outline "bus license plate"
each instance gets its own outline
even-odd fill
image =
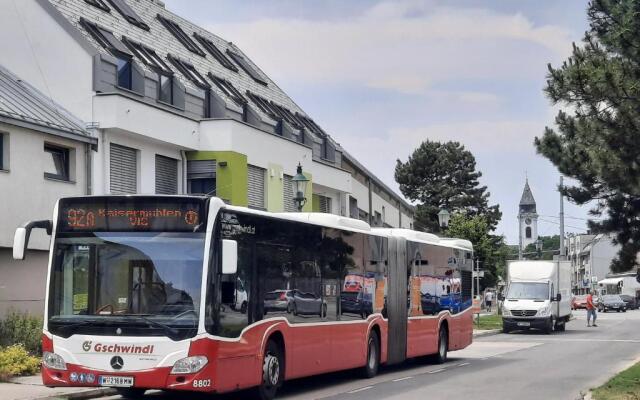
[[[528,327],[530,326],[530,322],[519,322],[518,321],[517,326],[524,327]]]
[[[124,387],[129,387],[133,386],[134,382],[134,377],[117,376],[99,376],[99,386]]]

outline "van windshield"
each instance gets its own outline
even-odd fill
[[[549,299],[549,287],[548,283],[519,282],[512,282],[509,286],[506,298],[509,299],[545,300]]]

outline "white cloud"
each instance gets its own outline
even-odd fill
[[[571,44],[570,32],[562,28],[553,26],[536,26],[521,14],[500,14],[486,10],[436,7],[425,1],[381,2],[356,17],[333,21],[290,19],[262,19],[248,22],[217,24],[208,28],[236,42],[254,61],[277,79],[293,83],[335,84],[346,83],[409,93],[424,92],[434,83],[460,78],[471,79],[519,78],[539,75],[546,61],[566,54]]]

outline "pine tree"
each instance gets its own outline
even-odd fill
[[[420,145],[404,163],[397,159],[395,171],[395,179],[399,184],[401,192],[409,199],[418,203],[416,210],[414,226],[418,229],[433,232],[439,232],[438,214],[443,208],[451,213],[462,212],[470,216],[479,215],[485,216],[491,230],[494,229],[501,217],[498,205],[488,206],[489,193],[486,186],[480,186],[478,179],[483,175],[477,170],[474,155],[458,142],[451,142],[443,143],[427,140]]]
[[[542,138],[535,138],[536,149],[555,164],[561,173],[577,180],[578,185],[561,188],[565,195],[577,204],[596,203],[591,211],[592,215],[604,217],[599,221],[589,221],[590,228],[597,232],[614,232],[622,249],[610,268],[616,272],[628,270],[637,264],[636,255],[640,250],[640,3],[636,0],[593,0],[586,9],[590,25],[580,46],[574,44],[572,55],[558,68],[549,67],[545,92],[554,104],[565,106],[570,112],[560,111],[555,119],[557,130],[547,127]]]

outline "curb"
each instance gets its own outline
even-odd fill
[[[91,399],[100,397],[109,396],[117,394],[116,389],[110,388],[97,388],[95,389],[91,389],[84,391],[79,392],[63,393],[56,394],[54,395],[35,398],[34,400],[59,400],[62,398],[69,400],[76,400]]]
[[[491,336],[496,335],[502,333],[502,329],[492,329],[490,330],[485,330],[477,331],[473,332],[473,336],[474,338],[478,337]]]

